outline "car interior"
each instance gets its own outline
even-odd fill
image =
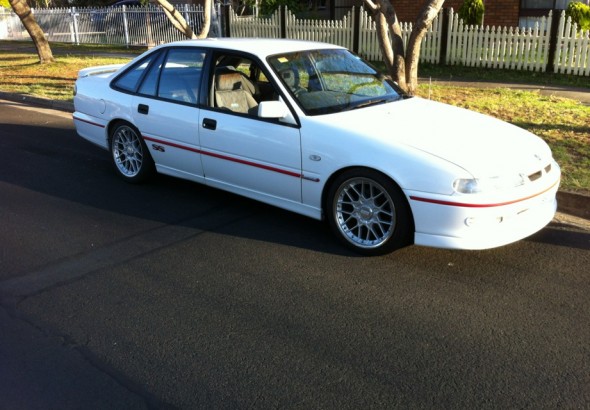
[[[273,86],[268,80],[257,64],[246,58],[235,56],[221,56],[216,62],[212,87],[211,104],[215,107],[234,112],[256,116],[258,104],[262,101],[272,101],[278,99],[278,94]]]

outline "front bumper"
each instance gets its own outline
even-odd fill
[[[532,235],[543,228],[552,221],[557,209],[557,203],[556,196],[559,185],[559,176],[548,187],[521,199],[516,199],[512,201],[501,201],[494,203],[471,203],[457,202],[435,198],[427,198],[421,193],[407,193],[414,216],[416,231],[414,241],[416,245],[453,249],[469,249],[474,250],[492,248],[512,243]]]

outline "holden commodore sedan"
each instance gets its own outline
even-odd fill
[[[358,56],[341,47],[313,42],[253,39],[210,39],[175,42],[154,48],[125,65],[95,67],[81,70],[76,82],[74,122],[79,136],[109,151],[117,175],[131,183],[142,182],[156,172],[190,180],[238,194],[320,220],[325,219],[341,242],[364,255],[383,254],[410,244],[457,249],[484,249],[508,244],[535,233],[551,221],[556,210],[556,197],[561,171],[546,143],[531,133],[504,122],[463,109],[407,95]]]

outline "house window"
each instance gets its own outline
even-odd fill
[[[577,0],[521,0],[521,12],[530,10],[531,9],[546,9],[544,10],[556,9],[561,10],[566,9],[569,3]]]
[[[520,8],[519,25],[522,27],[533,27],[537,21],[539,21],[541,17],[547,16],[551,10],[562,10],[566,9],[570,2],[577,1],[581,1],[579,0],[520,0]],[[581,0],[583,3],[588,3],[588,0]]]

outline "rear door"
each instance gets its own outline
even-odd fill
[[[206,54],[204,50],[193,47],[178,47],[164,50],[150,64],[133,99],[132,113],[134,123],[140,131],[156,164],[159,172],[201,182],[203,178],[203,170],[200,157],[199,130],[199,97],[202,74]]]

